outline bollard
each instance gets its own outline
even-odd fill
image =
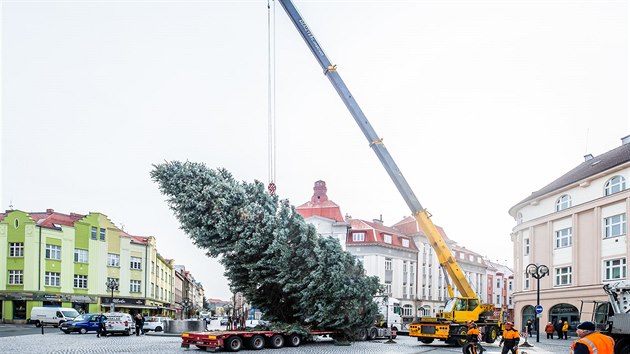
[[[44,334],[44,325],[42,322],[41,327],[41,332],[43,336]]]

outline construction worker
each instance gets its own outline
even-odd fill
[[[513,322],[506,322],[504,325],[504,329],[502,333],[502,338],[499,345],[503,345],[502,354],[506,354],[511,351],[513,354],[517,354],[518,348],[518,344],[520,340],[520,336],[518,331],[513,328]]]
[[[595,323],[588,321],[578,324],[576,331],[579,338],[573,344],[571,348],[571,354],[613,354],[614,340],[610,337],[599,332],[595,331]]]
[[[468,343],[463,349],[463,354],[478,354],[483,350],[478,350],[479,342],[479,338],[480,332],[475,322],[471,320],[467,322],[468,331],[467,332],[467,339]]]

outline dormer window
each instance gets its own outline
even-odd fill
[[[391,244],[392,242],[392,235],[386,234],[384,234],[383,237],[385,243]]]
[[[606,182],[605,187],[605,196],[610,195],[621,191],[626,189],[625,178],[622,176],[615,176]]]
[[[408,249],[409,245],[409,240],[407,239],[402,239],[402,245],[403,247],[407,247]]]
[[[565,194],[566,195],[562,195],[556,202],[556,211],[560,211],[571,207],[571,198],[570,196]]]
[[[365,240],[365,233],[361,232],[356,232],[358,233],[353,233],[353,242],[364,242]]]

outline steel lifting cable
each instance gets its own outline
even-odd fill
[[[276,177],[276,137],[275,114],[275,0],[268,0],[267,9],[268,7],[268,19],[267,23],[268,27],[268,163],[269,179],[268,190],[271,195],[275,195],[276,189],[275,179]]]

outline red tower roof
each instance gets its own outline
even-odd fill
[[[344,220],[339,206],[335,203],[329,200],[326,193],[327,191],[326,183],[321,180],[315,182],[313,189],[314,193],[310,201],[295,208],[303,218],[306,218],[314,216],[318,216],[334,220],[338,222],[343,222]]]

